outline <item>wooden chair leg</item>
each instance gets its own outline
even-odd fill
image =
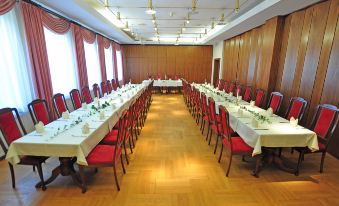
[[[221,135],[217,134],[216,145],[215,143],[214,153],[215,155],[218,145],[219,136]]]
[[[126,146],[125,141],[123,143],[125,155],[125,158],[128,166],[129,162],[127,154]]]
[[[209,126],[208,124],[208,128],[207,132],[208,131],[206,136],[206,140],[207,142],[208,138],[211,128],[211,126],[208,122]]]
[[[323,173],[324,159],[325,161],[326,152],[323,152],[322,154],[320,168],[320,173]]]
[[[12,164],[10,163],[8,163],[9,165],[11,175],[12,183],[12,188],[15,188],[15,177],[14,168]]]
[[[213,131],[211,130],[209,138],[208,145],[210,145]]]
[[[42,168],[41,164],[36,165],[37,167],[38,172],[41,182],[41,187],[44,192],[46,189],[45,181],[44,181]]]
[[[223,144],[222,144],[220,153],[218,161],[220,163],[222,157],[223,149]]]
[[[79,174],[80,176],[82,189],[82,193],[85,193],[87,191],[86,184],[86,178],[84,172],[84,166],[80,165],[79,166]]]
[[[113,168],[114,174],[116,185],[118,191],[120,191],[120,187],[118,181],[116,170],[115,161],[113,164]]]
[[[123,160],[122,155],[120,155],[120,159],[123,171],[124,174],[126,174],[126,172]]]
[[[232,162],[232,156],[233,156],[231,152],[230,157],[228,165],[228,168],[226,174],[227,178],[229,175],[229,174]]]
[[[129,135],[128,139],[129,143],[129,147],[130,147],[131,154],[133,154],[133,152],[131,140],[131,136]]]

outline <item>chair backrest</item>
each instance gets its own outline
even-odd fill
[[[247,102],[250,102],[251,98],[252,88],[251,86],[246,86],[246,88],[244,94],[243,100]]]
[[[320,142],[326,145],[332,136],[338,123],[338,116],[339,110],[336,106],[327,104],[322,104],[317,106],[317,110],[313,118],[311,125],[311,129],[317,134],[319,142]]]
[[[228,90],[228,82],[224,81],[223,89],[226,93]]]
[[[172,79],[172,75],[169,75],[167,76],[170,81]]]
[[[208,100],[209,106],[208,104],[209,108],[209,118],[210,122],[215,122],[216,118],[215,103],[215,102],[212,97],[209,97]]]
[[[300,97],[294,97],[290,99],[290,102],[287,111],[285,115],[285,118],[289,120],[292,117],[296,118],[294,119],[299,119],[299,121],[301,121],[304,115],[305,109],[306,111],[307,104],[308,104],[306,100]]]
[[[208,115],[209,114],[208,109],[209,111],[207,104],[206,96],[205,93],[201,93],[201,98],[202,110],[204,115]]]
[[[101,95],[100,90],[98,84],[94,83],[96,84],[93,84],[92,88],[93,88],[94,97],[101,98]]]
[[[100,84],[102,96],[103,94],[103,97],[106,92],[107,94],[107,89],[106,82],[101,82]]]
[[[178,80],[180,79],[180,75],[176,75],[175,79],[176,77],[176,80]]]
[[[278,113],[279,110],[283,99],[283,94],[279,92],[272,92],[270,96],[270,97],[267,108],[272,108],[274,114]]]
[[[157,75],[157,79],[160,80],[161,80],[161,76],[159,75]]]
[[[265,95],[264,91],[260,89],[257,89],[256,92],[256,96],[254,102],[255,100],[255,106],[260,107],[261,107],[264,99],[264,95]]]
[[[70,91],[70,95],[72,103],[74,110],[75,110],[81,107],[82,102],[81,100],[80,93],[78,89],[74,89]]]
[[[115,80],[117,87],[121,87],[120,86],[118,79]]]
[[[47,101],[43,99],[37,99],[28,104],[28,109],[29,111],[34,124],[36,124],[40,121],[45,125],[47,125],[51,121],[49,109],[47,103]]]
[[[235,86],[234,83],[230,83],[227,93],[228,93],[232,92],[233,94],[234,86]]]
[[[2,134],[6,143],[8,146],[14,141],[22,136],[21,132],[21,130],[25,136],[26,132],[18,112],[16,108],[3,108],[1,109],[0,110],[0,131]],[[7,148],[1,138],[0,139],[1,146],[4,152],[7,153]]]
[[[223,90],[224,85],[224,81],[221,79],[219,79],[218,85],[215,86],[217,86],[219,90]]]
[[[88,86],[84,86],[86,87],[83,87],[82,92],[82,96],[83,102],[87,102],[85,103],[89,104],[93,101],[91,95],[90,91]]]
[[[57,117],[61,118],[62,113],[68,110],[69,110],[67,106],[66,101],[64,95],[65,94],[58,93],[56,94],[52,97],[54,109],[56,111]]]
[[[115,79],[112,79],[111,83],[112,81],[112,87],[115,92],[117,89],[117,85]]]
[[[238,96],[236,95],[242,96],[241,85],[239,84],[237,84],[234,94],[234,96]]]
[[[108,95],[109,94],[112,92],[112,86],[110,80],[107,80],[106,83]]]
[[[233,147],[231,139],[229,119],[229,114],[227,110],[224,106],[220,105],[219,108],[219,112],[221,124],[222,134],[223,138],[224,138],[228,141],[231,146],[231,152],[233,149]]]
[[[117,141],[115,141],[115,145],[114,160],[116,159],[117,152],[121,151],[122,146],[124,141],[125,141],[125,137],[127,128],[127,123],[128,119],[127,114],[127,110],[123,110],[121,114],[121,117],[119,118],[118,131]]]

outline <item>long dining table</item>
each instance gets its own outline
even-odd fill
[[[44,126],[44,131],[39,133],[34,131],[16,140],[9,145],[8,151],[6,157],[7,161],[14,165],[20,162],[20,156],[26,155],[37,156],[58,157],[61,164],[53,170],[50,178],[46,180],[45,185],[50,183],[60,174],[64,176],[71,176],[76,184],[83,189],[81,183],[76,174],[73,164],[76,162],[81,165],[87,165],[86,157],[92,150],[105,136],[114,126],[118,121],[122,112],[126,109],[139,97],[149,84],[128,84],[99,99],[95,99],[91,104],[86,105],[70,113],[68,118],[60,118]],[[84,134],[82,129],[85,124],[89,126],[89,132]],[[41,182],[36,185],[36,187],[41,187]]]
[[[260,156],[263,152],[263,148],[280,148],[287,147],[291,148],[296,147],[307,147],[312,151],[319,150],[317,137],[316,133],[302,126],[290,124],[290,121],[277,115],[268,113],[266,110],[255,106],[232,95],[219,90],[208,84],[193,84],[193,87],[199,90],[200,94],[204,91],[208,102],[208,98],[212,97],[215,102],[216,113],[219,114],[219,106],[221,105],[225,107],[229,113],[229,120],[231,128],[250,146],[253,147],[253,151],[252,156]],[[283,170],[291,172],[296,172],[283,166],[280,157],[275,157],[275,159]],[[267,117],[266,121],[259,121],[255,118],[255,114]],[[252,124],[253,118],[257,121],[259,125]],[[254,171],[255,176],[260,171]]]

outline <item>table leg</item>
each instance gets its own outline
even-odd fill
[[[47,185],[54,181],[59,175],[66,176],[71,176],[75,184],[79,186],[82,190],[84,189],[80,181],[74,168],[74,164],[76,160],[75,158],[65,157],[59,157],[60,165],[54,169],[53,169],[51,177],[45,181],[45,185]],[[35,186],[38,188],[42,186],[41,182],[40,182]]]

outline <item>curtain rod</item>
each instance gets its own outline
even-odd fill
[[[95,31],[92,29],[71,19],[70,19],[67,17],[57,13],[47,8],[42,5],[32,1],[33,0],[21,0],[23,1],[39,8],[46,12],[58,17],[59,18],[63,19],[81,27],[89,30],[94,33],[98,35],[100,35],[118,44],[121,44],[114,40],[108,37],[107,36]],[[16,2],[19,2],[19,0],[16,0]]]

